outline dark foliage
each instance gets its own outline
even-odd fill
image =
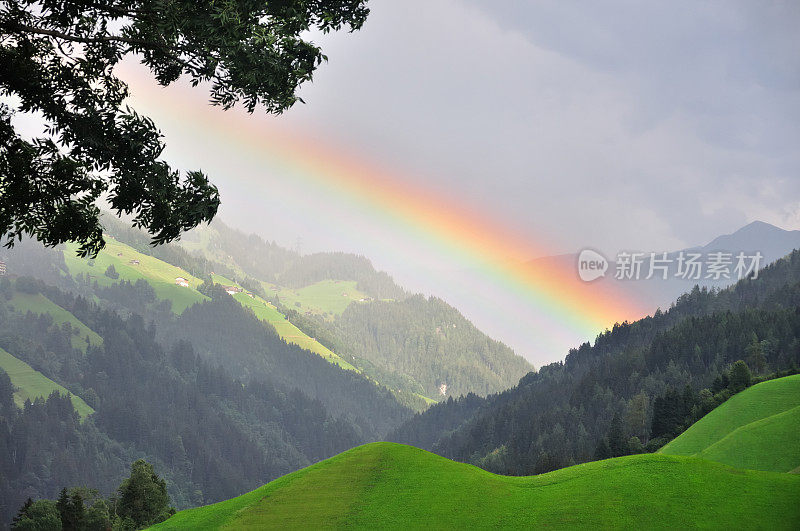
[[[80,255],[95,255],[104,244],[97,202],[105,194],[114,212],[131,216],[135,226],[146,228],[156,244],[172,241],[182,232],[214,217],[219,203],[218,191],[200,171],[189,171],[184,178],[160,159],[164,146],[156,124],[123,105],[129,87],[114,75],[114,68],[124,56],[137,53],[163,87],[186,75],[194,85],[210,82],[212,103],[228,109],[240,100],[250,113],[260,104],[268,112],[280,113],[299,100],[296,92],[326,57],[303,33],[313,28],[325,31],[361,27],[368,13],[364,0],[334,0],[278,2],[232,1],[228,2],[135,0],[130,2],[57,0],[42,2],[25,0],[0,3],[0,94],[19,97],[19,111],[40,113],[48,127],[46,135],[28,142],[12,126],[13,109],[0,105],[0,233],[8,246],[28,234],[49,246],[68,241],[81,242]]]
[[[12,402],[13,385],[0,370],[0,510],[6,523],[26,498],[55,497],[60,487],[91,482],[102,492],[109,494],[124,476],[126,464],[144,455],[164,474],[172,498],[180,508],[235,496],[274,478],[364,442],[380,432],[373,419],[385,430],[403,420],[410,413],[372,382],[329,365],[325,360],[263,333],[267,330],[257,321],[242,344],[259,345],[249,356],[263,356],[289,368],[278,370],[252,370],[243,381],[232,377],[216,363],[224,357],[197,356],[191,343],[180,340],[165,348],[156,340],[156,329],[134,313],[124,319],[85,300],[32,280],[28,283],[103,336],[104,346],[90,346],[86,354],[71,347],[71,331],[55,326],[49,316],[13,314],[0,305],[0,346],[85,399],[97,412],[81,423],[67,398],[55,395],[46,400],[38,399],[19,411]],[[317,396],[341,405],[331,413]]]
[[[458,396],[472,392],[482,395],[500,391],[513,385],[531,368],[530,364],[501,342],[493,340],[476,328],[454,308],[438,298],[418,295],[400,301],[376,301],[369,304],[352,304],[329,327],[337,339],[336,351],[364,359],[369,372],[381,381],[394,382],[397,388],[406,389],[431,397],[439,397],[442,383],[448,396]]]
[[[191,342],[203,358],[214,364],[223,364],[230,373],[246,381],[254,378],[274,381],[281,385],[299,388],[306,394],[319,400],[331,414],[344,416],[361,429],[361,433],[368,439],[379,438],[406,419],[412,412],[400,405],[389,390],[355,372],[340,370],[321,357],[285,342],[217,285],[209,292],[213,300],[189,307],[170,328],[162,327],[162,331],[171,337],[184,339]]]

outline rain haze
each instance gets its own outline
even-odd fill
[[[612,254],[623,248],[665,252],[702,244],[758,219],[786,229],[800,229],[800,42],[800,2],[608,2],[604,3],[436,1],[373,2],[368,22],[360,32],[313,36],[329,58],[300,93],[306,102],[277,117],[207,109],[207,92],[178,85],[163,90],[134,60],[125,63],[119,73],[131,84],[133,107],[154,119],[167,137],[166,159],[182,169],[202,168],[220,189],[223,201],[219,216],[226,223],[303,252],[338,250],[365,255],[409,290],[438,296],[453,304],[479,327],[537,365],[563,358],[568,348],[594,337],[560,335],[551,338],[536,318],[548,308],[528,308],[527,301],[482,280],[480,268],[449,253],[359,201],[335,200],[310,179],[298,178],[258,147],[259,126],[299,144],[319,147],[384,171],[444,202],[454,203],[529,239],[538,256],[573,253],[586,246]]]

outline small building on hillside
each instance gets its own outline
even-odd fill
[[[130,265],[140,265],[140,261],[137,259],[131,259],[129,262]]]
[[[237,286],[225,286],[224,288],[227,293],[231,295],[242,292],[244,290],[243,289]]]
[[[439,391],[440,395],[445,396],[447,392],[448,385],[446,383],[442,382],[439,386]]]
[[[189,287],[189,283],[187,279],[183,277],[176,277],[175,282],[175,284],[180,286],[183,287]]]

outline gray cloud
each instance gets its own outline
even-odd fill
[[[316,36],[330,58],[302,93],[309,105],[296,107],[279,119],[284,125],[341,145],[349,154],[368,159],[531,235],[558,254],[589,246],[613,253],[621,249],[670,250],[705,243],[758,218],[786,228],[800,228],[800,31],[800,2],[584,2],[550,1],[406,0],[374,3],[366,27],[358,33]],[[223,218],[291,246],[300,235],[306,250],[337,249],[360,252],[411,285],[450,299],[478,325],[538,363],[562,357],[566,348],[542,351],[540,340],[526,327],[527,317],[497,316],[479,296],[451,288],[434,275],[428,283],[417,281],[438,259],[406,253],[401,261],[383,252],[392,232],[376,224],[358,238],[344,237],[342,225],[319,222],[325,199],[278,177],[280,169],[255,167],[245,159],[215,150],[215,131],[194,127],[190,135],[171,132],[172,125],[156,105],[146,110],[167,132],[168,155],[184,166],[208,169],[223,192]],[[347,226],[356,231],[373,220],[350,211]],[[240,182],[240,176],[263,175],[261,189],[256,181]]]
[[[369,23],[359,35],[336,35],[324,40],[331,60],[306,93],[309,105],[289,117],[328,131],[379,160],[388,160],[443,189],[456,189],[466,198],[534,232],[553,224],[564,251],[590,242],[598,246],[675,246],[704,240],[758,218],[796,229],[796,204],[800,194],[797,145],[800,138],[800,20],[798,3],[528,2],[451,1],[375,3]]]

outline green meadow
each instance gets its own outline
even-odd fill
[[[347,370],[359,371],[358,369],[313,338],[309,336],[292,323],[272,304],[255,294],[249,295],[244,291],[232,295],[239,303],[248,308],[252,309],[257,318],[272,325],[279,336],[287,342],[308,350]],[[235,286],[241,289],[241,286],[230,279],[220,275],[212,274],[212,281],[223,286]]]
[[[87,347],[87,337],[92,345],[101,345],[103,342],[102,338],[69,312],[51,301],[41,294],[29,294],[15,291],[13,297],[8,303],[15,311],[22,313],[48,314],[53,318],[53,322],[59,326],[68,323],[77,334],[73,334],[70,339],[73,347],[85,352]]]
[[[356,281],[324,280],[299,289],[290,289],[266,282],[262,282],[265,292],[275,294],[282,303],[288,307],[294,308],[303,313],[308,312],[318,315],[338,316],[353,302],[363,302],[369,299],[368,295],[358,290]]]
[[[159,299],[171,301],[173,312],[180,314],[188,307],[208,298],[196,290],[202,281],[180,268],[148,255],[142,253],[106,235],[106,246],[93,261],[76,257],[77,245],[67,244],[64,254],[66,264],[72,276],[85,274],[102,286],[107,286],[122,280],[134,282],[142,278],[150,283]],[[106,270],[112,264],[119,275],[119,279],[112,279],[105,275]],[[178,286],[175,282],[177,277],[183,277],[188,281],[189,287]]]
[[[0,348],[0,366],[9,376],[13,384],[17,389],[14,395],[14,401],[21,408],[26,400],[34,401],[37,397],[47,398],[54,390],[64,395],[70,393],[67,389],[46,377],[26,363],[13,356],[4,350]],[[82,418],[84,418],[95,411],[79,397],[72,393],[71,400],[73,405]]]
[[[392,443],[373,443],[356,448],[276,480],[245,495],[213,505],[183,511],[152,529],[299,529],[303,528],[406,529],[440,528],[455,529],[484,528],[620,528],[641,529],[712,528],[721,529],[794,529],[800,520],[800,475],[758,471],[744,471],[698,458],[652,454],[635,455],[579,465],[536,476],[522,477],[500,476],[411,447]]]
[[[757,384],[735,395],[702,418],[682,434],[661,449],[660,453],[667,455],[692,455],[746,469],[788,472],[800,467],[800,447],[797,438],[800,433],[800,375],[794,375]]]

